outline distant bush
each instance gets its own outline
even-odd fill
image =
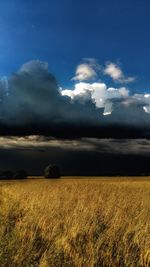
[[[19,170],[15,172],[13,176],[13,179],[26,179],[28,175],[26,171],[24,170]]]
[[[58,167],[59,166],[53,165],[55,164],[51,164],[47,166],[44,171],[44,177],[47,178],[60,178],[61,174],[60,176],[60,171]]]
[[[0,173],[0,179],[13,179],[13,177],[14,173],[12,171],[6,170],[7,171],[2,171],[4,172]]]

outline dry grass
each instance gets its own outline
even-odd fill
[[[7,181],[0,181],[0,267],[37,267],[35,266],[44,267],[97,267],[122,266],[126,267],[131,266],[135,267],[146,266],[150,266],[150,179],[136,179],[132,180],[124,179],[64,179],[56,181],[47,180]]]

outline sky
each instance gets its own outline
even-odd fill
[[[150,81],[149,74],[149,48],[150,38],[149,29],[150,19],[149,15],[150,9],[150,2],[147,0],[135,0],[131,1],[109,0],[79,1],[61,0],[51,1],[47,0],[43,1],[37,0],[26,1],[12,0],[6,0],[0,2],[0,75],[8,75],[17,70],[24,63],[32,59],[38,59],[48,62],[50,70],[57,78],[61,86],[65,86],[70,85],[70,80],[77,66],[83,58],[96,58],[101,65],[108,61],[119,62],[126,73],[137,77],[137,83],[133,85],[133,89],[144,90],[149,90],[149,85]]]
[[[150,56],[149,52],[150,42],[150,2],[146,0],[121,1],[117,0],[72,1],[68,0],[45,1],[35,0],[26,1],[12,0],[0,1],[0,139],[0,154],[5,154],[0,169],[5,169],[7,158],[11,168],[16,165],[19,157],[21,166],[26,166],[32,173],[31,158],[34,162],[39,161],[39,172],[50,159],[62,166],[64,173],[69,173],[68,162],[72,159],[70,164],[74,173],[93,173],[98,174],[102,170],[98,161],[105,160],[104,173],[110,166],[110,173],[122,171],[115,162],[126,162],[126,164],[120,163],[132,170],[133,164],[129,164],[131,155],[133,162],[136,156],[141,163],[141,168],[138,172],[144,172],[143,166],[149,157],[150,120],[150,81],[149,68]],[[85,171],[85,162],[89,162],[89,169]],[[79,163],[79,158],[82,159],[82,169]],[[36,163],[33,171],[36,172]],[[38,143],[42,138],[42,144]]]

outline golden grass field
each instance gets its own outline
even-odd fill
[[[150,266],[150,178],[91,178],[77,179],[69,177],[70,179],[64,178],[57,180],[31,179],[20,181],[0,181],[0,267],[82,267],[129,267]]]

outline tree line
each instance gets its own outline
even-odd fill
[[[20,180],[23,179],[27,179],[29,175],[27,172],[28,171],[21,169],[23,170],[18,170],[14,172],[9,170],[6,170],[0,173],[0,179],[7,180],[16,179]],[[44,170],[44,177],[47,179],[54,179],[58,178],[57,179],[61,177],[60,170],[58,166],[54,164],[49,164]]]

